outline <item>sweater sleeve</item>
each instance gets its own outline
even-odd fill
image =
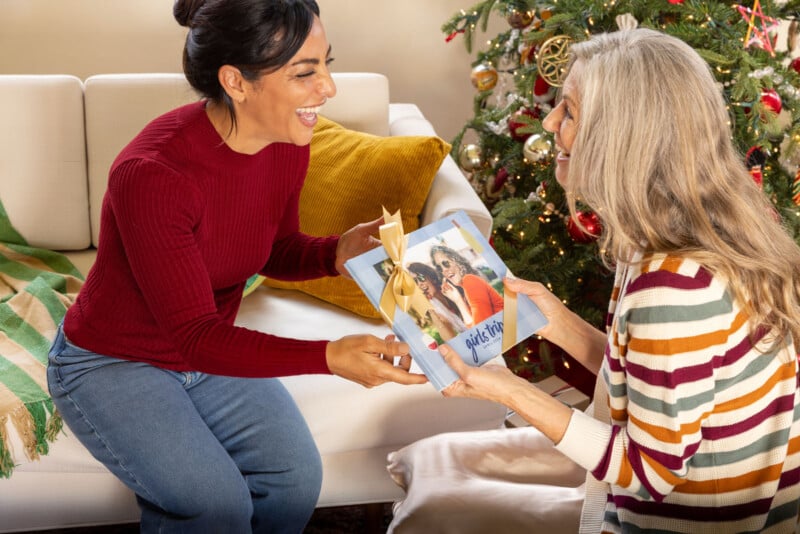
[[[630,281],[614,322],[600,379],[605,381],[608,391],[608,407],[611,423],[598,421],[585,414],[575,413],[558,448],[590,471],[597,479],[618,486],[647,500],[660,501],[677,486],[685,482],[689,462],[698,450],[703,436],[703,423],[714,410],[715,392],[715,366],[719,356],[728,349],[730,333],[747,327],[745,318],[735,312],[727,292],[713,281],[705,270],[700,269],[694,277],[662,270],[643,274]]]
[[[339,274],[335,267],[336,253],[339,236],[335,235],[323,237],[316,237],[305,234],[300,231],[299,211],[299,196],[302,189],[298,189],[288,203],[267,263],[259,273],[277,279],[289,281],[307,280],[327,276],[338,276]]]
[[[250,377],[261,377],[313,373],[329,374],[325,357],[326,340],[308,341],[282,338],[232,325],[230,318],[220,316],[210,275],[197,241],[195,230],[200,223],[204,199],[197,186],[165,166],[152,162],[137,160],[118,168],[114,180],[109,182],[108,201],[113,208],[130,273],[150,314],[160,330],[193,369],[214,374]],[[235,291],[237,286],[221,291],[225,299],[241,298],[241,291]]]

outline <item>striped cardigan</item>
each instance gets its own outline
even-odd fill
[[[618,270],[610,307],[606,353],[598,382],[607,394],[607,403],[597,409],[595,416],[575,411],[558,449],[587,469],[595,480],[588,482],[582,524],[596,522],[603,532],[796,532],[800,499],[800,396],[798,392],[798,365],[793,344],[770,342],[763,332],[751,335],[746,315],[732,299],[725,282],[691,260],[657,254]],[[592,509],[591,482],[605,491],[599,507]]]

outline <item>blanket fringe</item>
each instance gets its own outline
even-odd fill
[[[0,417],[0,477],[9,478],[15,466],[9,447],[6,426],[8,417]]]
[[[51,399],[47,399],[40,402],[28,404],[11,413],[9,417],[0,418],[0,477],[9,479],[16,465],[11,449],[8,430],[9,422],[11,427],[18,435],[22,443],[25,455],[30,461],[38,460],[41,455],[46,455],[49,451],[49,446],[63,429],[63,420],[60,415],[55,409]]]

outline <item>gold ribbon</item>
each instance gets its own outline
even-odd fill
[[[391,325],[394,319],[395,309],[397,307],[406,312],[413,309],[423,317],[432,306],[417,285],[412,274],[403,267],[403,260],[407,246],[407,238],[404,233],[400,211],[391,214],[383,207],[384,224],[380,226],[380,239],[393,265],[390,275],[380,299],[380,310],[385,320]]]
[[[516,344],[517,332],[517,293],[504,288],[503,332],[502,343],[502,354],[510,349]]]

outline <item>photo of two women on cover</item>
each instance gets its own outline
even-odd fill
[[[492,316],[503,309],[503,287],[502,280],[481,255],[463,237],[455,227],[409,248],[405,255],[403,268],[409,272],[430,306],[425,310],[410,309],[409,313],[423,332],[428,346],[434,348]],[[394,267],[391,259],[375,264],[376,270],[386,282]]]

